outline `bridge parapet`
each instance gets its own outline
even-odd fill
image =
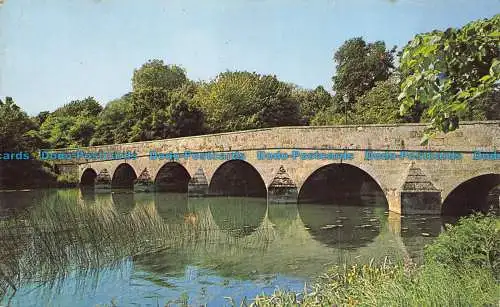
[[[316,126],[282,127],[270,128],[168,139],[109,145],[95,146],[73,149],[59,149],[50,151],[74,151],[79,149],[86,151],[120,152],[127,151],[136,152],[138,156],[148,155],[151,150],[159,152],[180,152],[235,151],[265,149],[347,149],[361,150],[370,149],[375,150],[444,151],[471,152],[477,150],[491,150],[495,148],[500,148],[500,121],[486,121],[482,122],[462,122],[460,128],[445,135],[441,133],[429,141],[427,145],[422,146],[420,142],[426,128],[425,124],[358,125],[336,126]]]

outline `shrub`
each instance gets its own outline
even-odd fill
[[[443,233],[431,244],[426,247],[424,251],[424,255],[426,264],[437,263],[449,267],[455,268],[466,267],[483,268],[492,271],[497,279],[500,279],[500,219],[491,215],[485,215],[477,214],[469,217],[460,219],[456,226],[447,225],[447,231]]]
[[[69,173],[63,173],[57,177],[57,183],[59,187],[74,187],[79,183],[79,179],[77,175]]]

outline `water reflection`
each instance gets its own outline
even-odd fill
[[[113,190],[112,195],[111,193],[112,200],[117,212],[121,214],[127,214],[131,212],[134,208],[135,206],[134,194],[127,191]]]
[[[358,207],[334,205],[325,205],[314,204],[310,205],[300,205],[300,215],[302,220],[314,239],[319,241],[327,246],[348,249],[355,249],[364,246],[373,241],[380,231],[380,219],[375,216],[375,208],[365,208],[362,210]]]
[[[188,199],[185,194],[143,193],[90,193],[72,190],[47,192],[24,192],[20,198],[0,193],[1,207],[19,202],[21,208],[28,208],[0,219],[0,288],[4,297],[0,304],[5,304],[10,300],[13,305],[26,306],[30,302],[52,302],[56,305],[71,304],[71,294],[84,297],[81,306],[109,303],[113,297],[122,298],[124,304],[148,304],[152,293],[159,297],[160,305],[189,293],[190,303],[224,304],[219,299],[226,295],[250,297],[278,286],[302,289],[304,281],[322,272],[326,266],[348,262],[366,262],[373,258],[382,260],[387,256],[396,259],[409,253],[418,262],[424,244],[441,231],[441,220],[436,218],[388,216],[387,208],[375,198],[366,196],[371,205],[327,204],[322,205],[300,204],[268,204],[262,199],[234,197],[220,197],[204,199]],[[130,282],[103,283],[103,280],[119,280],[119,275]],[[210,289],[214,295],[200,295],[201,289]]]
[[[230,197],[225,198],[211,198],[207,199],[212,217],[220,229],[236,237],[243,237],[252,234],[261,224],[265,216],[267,207],[267,203],[266,199],[256,198]]]
[[[350,197],[350,201],[333,201],[329,203],[299,204],[299,214],[308,231],[312,236],[316,240],[327,246],[336,248],[353,250],[373,242],[376,237],[380,235],[381,229],[385,222],[386,218],[384,213],[387,209],[387,203],[384,196],[376,191],[370,194],[367,190],[358,199]]]

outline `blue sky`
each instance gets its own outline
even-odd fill
[[[294,83],[307,89],[322,85],[330,91],[331,77],[334,72],[333,53],[346,39],[362,35],[367,41],[383,40],[390,46],[403,46],[417,33],[463,25],[472,20],[489,17],[500,12],[500,0],[250,0],[5,0],[0,9],[0,97],[11,96],[30,116],[46,109],[50,111],[72,100],[94,95],[103,105],[129,91],[133,70],[149,59],[160,58],[170,64],[178,64],[185,68],[189,77],[195,80],[209,80],[224,70],[245,70],[277,75],[281,80]]]

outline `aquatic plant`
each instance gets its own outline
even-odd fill
[[[498,295],[500,288],[498,281],[498,265],[500,249],[499,240],[500,219],[495,216],[474,215],[460,220],[456,226],[451,227],[425,249],[425,264],[408,271],[403,263],[375,265],[371,264],[334,267],[318,278],[310,288],[305,287],[302,293],[278,290],[271,295],[262,295],[255,298],[252,303],[243,306],[481,306],[498,304]]]

